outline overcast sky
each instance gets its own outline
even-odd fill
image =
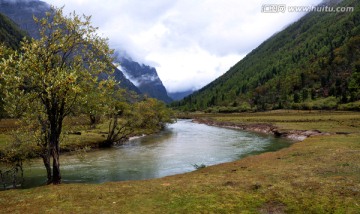
[[[75,11],[79,14],[91,15],[93,25],[99,27],[99,34],[108,38],[111,48],[119,50],[124,50],[136,61],[150,65],[157,69],[158,74],[169,92],[182,91],[190,89],[199,89],[212,81],[224,73],[232,66],[273,34],[283,29],[304,14],[298,13],[262,13],[262,5],[267,4],[285,4],[289,6],[315,6],[322,0],[191,0],[61,0],[44,0],[45,2],[60,7],[65,5],[65,13]]]

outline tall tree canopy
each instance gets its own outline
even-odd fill
[[[48,183],[59,184],[61,180],[59,157],[59,146],[64,118],[84,104],[93,97],[87,94],[91,91],[96,91],[99,96],[109,94],[115,83],[110,79],[108,74],[112,71],[112,50],[108,48],[107,40],[100,37],[96,34],[97,29],[91,25],[89,16],[80,16],[74,13],[65,16],[61,8],[53,8],[51,13],[47,13],[45,19],[34,19],[40,26],[41,39],[21,42],[21,51],[16,52],[5,58],[0,62],[1,79],[4,83],[6,109],[9,115],[34,120],[41,131],[42,158],[47,171]],[[51,157],[52,159],[52,170],[51,167]]]

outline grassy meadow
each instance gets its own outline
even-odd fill
[[[291,147],[275,152],[271,152],[248,157],[237,161],[208,167],[189,173],[150,180],[138,181],[115,182],[102,184],[64,184],[56,186],[52,185],[28,189],[9,190],[0,192],[0,213],[360,213],[360,112],[335,112],[271,111],[273,112],[233,114],[193,114],[188,117],[205,117],[214,120],[238,123],[271,123],[284,130],[294,129],[301,130],[308,130],[315,129],[332,134],[325,136],[317,136],[308,138],[301,142],[294,143]]]
[[[64,123],[64,133],[62,137],[63,141],[60,148],[64,151],[73,151],[80,148],[89,147],[98,147],[98,144],[106,139],[107,123],[103,122],[99,124],[94,128],[90,127],[88,119],[84,117],[80,116],[79,117],[67,118]],[[18,121],[14,119],[2,119],[0,122],[0,150],[6,146],[12,139],[12,135],[17,134],[12,131],[17,130],[20,126]]]
[[[275,111],[253,113],[224,114],[203,114],[203,113],[187,115],[181,115],[182,117],[197,118],[204,118],[216,121],[225,122],[230,122],[242,124],[266,123],[275,125],[282,130],[317,130],[324,132],[334,133],[338,132],[360,133],[360,112],[332,111],[308,111],[286,110],[277,110]]]

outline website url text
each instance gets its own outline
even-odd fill
[[[261,9],[262,13],[283,13],[287,12],[292,13],[314,12],[335,13],[343,13],[354,12],[354,7],[340,7],[320,6],[288,6],[285,4],[264,4]]]

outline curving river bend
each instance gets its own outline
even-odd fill
[[[62,155],[60,159],[63,183],[73,183],[77,182],[86,183],[100,183],[110,181],[136,180],[156,178],[188,172],[195,170],[194,164],[200,165],[204,164],[207,166],[237,160],[248,155],[271,151],[275,151],[288,146],[292,143],[288,140],[267,135],[263,135],[235,130],[208,126],[206,125],[193,123],[189,120],[179,120],[177,123],[168,125],[166,129],[158,134],[130,140],[123,145],[103,150],[98,150],[90,152],[83,158],[78,155]],[[45,169],[40,160],[35,160],[25,167],[25,180],[24,187],[31,187],[44,184],[45,180]]]

